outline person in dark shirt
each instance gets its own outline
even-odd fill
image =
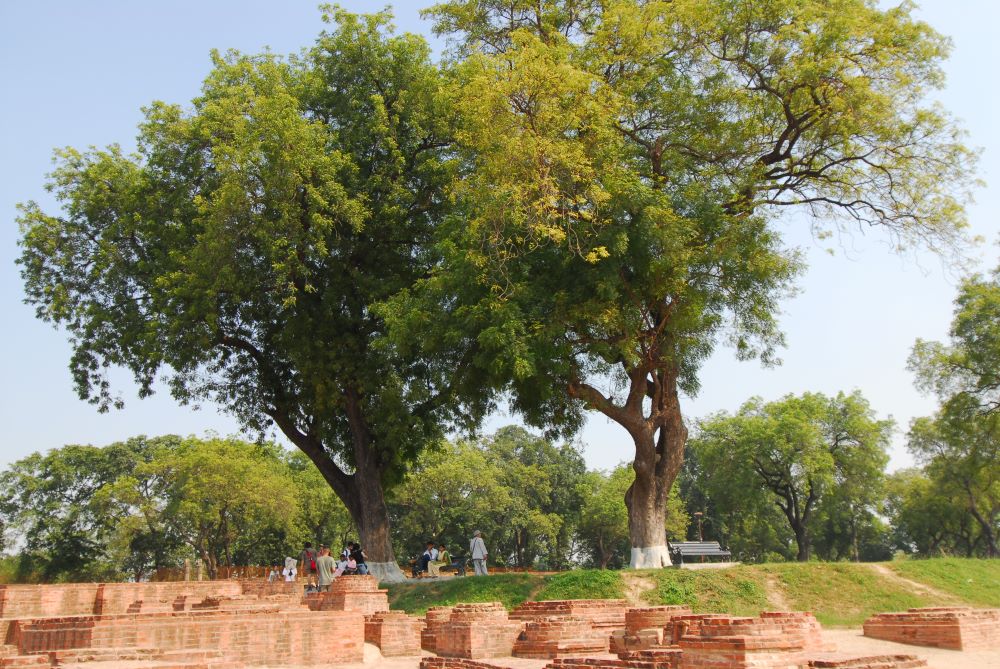
[[[355,542],[351,550],[350,554],[357,566],[357,573],[363,575],[369,573],[366,561],[366,554],[359,543]]]

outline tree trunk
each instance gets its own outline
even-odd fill
[[[389,518],[382,481],[383,469],[379,462],[379,454],[361,411],[357,393],[349,389],[344,393],[348,400],[346,412],[351,431],[355,470],[351,475],[340,469],[321,442],[312,435],[301,432],[286,413],[276,410],[270,414],[284,434],[309,457],[348,510],[359,534],[359,539],[366,554],[369,572],[381,582],[402,582],[406,580],[396,561],[391,543]]]
[[[629,369],[630,386],[628,397],[622,405],[617,405],[594,387],[582,382],[572,382],[567,389],[570,397],[583,400],[592,408],[597,409],[626,429],[633,440],[635,451],[633,466],[636,478],[626,493],[631,551],[630,568],[659,568],[671,564],[666,544],[665,521],[669,491],[681,468],[687,435],[679,403],[676,369],[647,365]],[[644,414],[647,400],[651,400],[648,416]]]
[[[669,492],[680,470],[687,433],[678,408],[671,420],[660,429],[656,441],[651,434],[634,436],[636,455],[633,465],[636,477],[626,494],[631,550],[630,569],[669,567],[671,563],[666,543],[665,522]]]
[[[794,523],[792,528],[794,533],[798,549],[796,559],[800,562],[808,562],[810,555],[810,542],[807,529],[804,523]]]

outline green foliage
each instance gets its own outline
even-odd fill
[[[946,558],[942,559],[901,560],[890,563],[889,568],[906,578],[930,585],[935,588],[952,594],[973,605],[993,608],[1000,607],[1000,563],[996,560]]]
[[[727,612],[736,615],[756,615],[767,608],[766,590],[762,575],[758,569],[743,567],[720,570],[689,570],[683,569],[640,572],[643,576],[652,578],[656,585],[643,596],[652,605],[688,605],[696,612]]]
[[[379,342],[385,326],[373,307],[426,275],[437,260],[429,248],[430,236],[452,203],[444,191],[457,167],[448,150],[451,113],[443,101],[440,74],[423,39],[412,35],[392,36],[388,12],[359,16],[330,7],[325,18],[334,25],[300,56],[284,59],[274,55],[216,54],[200,95],[186,106],[155,102],[145,108],[134,155],[118,148],[60,151],[48,184],[63,208],[54,215],[29,202],[21,208],[21,270],[27,296],[39,317],[66,328],[74,350],[70,365],[78,395],[105,410],[122,402],[109,385],[109,367],[124,367],[133,373],[142,397],[151,393],[158,374],[167,374],[171,395],[185,403],[208,397],[261,435],[274,425],[308,455],[353,514],[363,535],[386,536],[382,486],[397,483],[419,450],[441,437],[456,359],[427,364]],[[373,561],[391,561],[391,546],[366,544]]]
[[[1000,268],[987,277],[973,276],[963,281],[955,305],[955,312],[950,331],[950,344],[917,340],[909,360],[909,368],[916,374],[918,389],[936,394],[949,412],[990,413],[1000,411]]]
[[[545,577],[543,587],[533,595],[534,601],[577,599],[620,599],[624,597],[624,588],[621,573],[617,571],[599,570],[577,570]]]
[[[219,565],[272,564],[298,547],[303,540],[334,540],[348,533],[347,513],[313,468],[273,444],[253,444],[230,439],[199,439],[168,436],[156,438],[138,437],[102,448],[71,446],[22,459],[0,474],[6,485],[0,493],[0,520],[21,552],[5,561],[6,578],[22,582],[141,580],[159,567],[177,567],[185,557],[203,559],[211,575]]]
[[[584,475],[585,465],[579,452],[570,445],[557,446],[518,427],[505,427],[491,437],[472,442],[444,443],[420,457],[406,479],[392,495],[390,508],[397,546],[403,546],[407,555],[420,555],[427,540],[447,544],[454,556],[466,555],[470,537],[476,528],[484,532],[492,562],[530,568],[540,563],[549,568],[565,568],[569,563],[572,538],[580,511],[579,482]]]
[[[894,541],[899,550],[925,557],[937,557],[957,553],[971,556],[976,550],[978,533],[975,522],[968,512],[967,498],[947,482],[932,480],[923,469],[911,468],[895,472],[888,477],[885,508],[893,529]]]
[[[948,604],[931,597],[917,594],[905,585],[884,578],[868,565],[811,562],[807,564],[772,564],[759,566],[760,573],[775,577],[792,609],[812,611],[823,626],[858,626],[874,613],[905,610],[914,607]]]
[[[540,575],[520,574],[495,574],[488,577],[463,577],[442,579],[431,583],[423,581],[412,583],[393,583],[385,585],[389,592],[390,607],[418,615],[423,614],[430,606],[451,605],[463,602],[484,602],[499,601],[509,610],[532,598],[532,594],[542,586],[543,579]]]
[[[460,120],[456,139],[469,170],[454,190],[462,216],[443,229],[441,271],[395,299],[389,319],[397,343],[446,356],[460,341],[475,346],[481,386],[509,392],[512,406],[532,425],[573,430],[587,410],[597,410],[626,429],[636,445],[637,479],[629,499],[647,512],[630,515],[632,544],[657,545],[666,511],[666,495],[681,465],[685,433],[677,395],[699,391],[698,369],[720,341],[732,346],[738,358],[774,363],[783,339],[775,315],[801,266],[798,254],[784,247],[773,223],[788,206],[806,211],[819,231],[842,222],[881,225],[900,241],[950,245],[959,240],[975,159],[952,120],[926,97],[944,81],[939,64],[948,53],[948,41],[911,16],[910,5],[883,11],[869,0],[812,0],[750,3],[732,0],[502,2],[498,0],[446,0],[427,10],[438,32],[453,38],[454,102]]]
[[[857,548],[860,525],[871,525],[880,500],[892,420],[877,420],[867,401],[857,392],[832,398],[810,392],[799,397],[791,396],[767,404],[758,398],[749,400],[734,417],[721,412],[700,422],[698,436],[690,442],[690,450],[696,454],[701,478],[697,484],[711,497],[718,511],[753,515],[760,507],[775,504],[783,515],[798,547],[797,556],[800,561],[808,560],[812,543],[811,533],[816,515],[824,511],[828,521],[841,523]],[[861,556],[849,551],[856,560]]]

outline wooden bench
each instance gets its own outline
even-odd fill
[[[676,564],[682,565],[686,558],[696,558],[715,557],[724,558],[727,560],[731,559],[731,552],[722,548],[718,541],[702,541],[700,542],[676,542],[668,543],[668,549]]]

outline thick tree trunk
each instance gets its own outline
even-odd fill
[[[309,457],[348,510],[359,533],[359,539],[366,554],[369,571],[381,582],[403,582],[406,578],[396,562],[390,536],[390,524],[382,482],[383,468],[379,461],[379,454],[360,408],[361,404],[356,392],[349,389],[345,391],[347,416],[351,431],[355,468],[354,474],[347,474],[338,466],[318,439],[299,430],[287,413],[276,410],[270,414],[284,434]]]
[[[632,432],[637,454],[632,466],[637,477],[625,495],[628,512],[631,552],[630,567],[636,569],[670,566],[671,562],[666,544],[665,520],[670,489],[680,471],[687,434],[680,411],[676,390],[673,386],[661,411],[662,425],[655,436],[650,432]]]
[[[679,403],[676,369],[658,367],[655,363],[628,369],[630,385],[628,397],[621,406],[592,386],[581,382],[569,383],[568,396],[585,401],[590,407],[600,411],[626,429],[633,440],[635,451],[633,466],[636,478],[624,497],[628,511],[631,551],[630,568],[659,568],[671,564],[666,544],[665,521],[669,492],[681,468],[687,435]],[[649,400],[649,416],[645,414]]]

